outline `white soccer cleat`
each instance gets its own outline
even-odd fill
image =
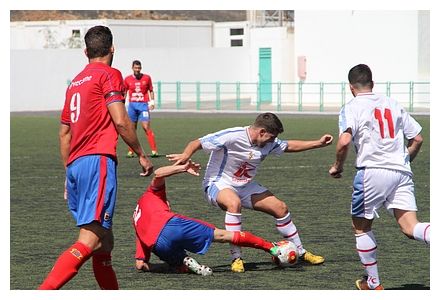
[[[194,258],[188,256],[186,257],[185,257],[183,261],[184,265],[186,265],[190,271],[196,274],[204,276],[209,276],[213,274],[213,273],[212,269],[207,266],[199,264]]]

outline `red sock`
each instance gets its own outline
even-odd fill
[[[103,253],[98,253],[93,255],[93,269],[95,277],[99,285],[102,290],[119,290],[118,282],[111,262],[111,256],[110,252],[105,252]]]
[[[235,231],[234,234],[233,241],[232,239],[232,244],[245,247],[250,247],[264,250],[268,252],[273,246],[273,244],[268,241],[265,240],[246,231]]]
[[[150,128],[148,131],[147,129],[146,135],[147,133],[147,138],[149,142],[150,147],[152,151],[157,152],[157,149],[155,140],[155,136],[152,130]]]
[[[92,249],[85,245],[79,242],[78,241],[60,255],[55,264],[43,283],[39,287],[40,290],[46,290],[59,289],[77,274],[80,267],[82,266],[84,262],[88,260],[92,252]]]

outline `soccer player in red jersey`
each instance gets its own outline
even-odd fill
[[[144,271],[150,271],[152,266],[148,263],[152,252],[163,261],[181,271],[186,269],[201,275],[212,275],[212,270],[208,267],[199,264],[195,259],[188,256],[186,251],[199,254],[206,254],[212,242],[230,243],[245,247],[250,247],[263,250],[276,257],[279,253],[278,247],[270,242],[245,231],[228,231],[217,228],[213,225],[200,220],[191,218],[172,212],[166,195],[165,184],[165,178],[174,174],[187,173],[197,176],[199,175],[200,165],[189,160],[185,163],[180,165],[163,166],[155,171],[155,176],[146,191],[140,198],[137,206],[133,215],[133,222],[136,233],[136,269]]]
[[[145,177],[153,172],[153,166],[141,147],[127,114],[124,103],[124,90],[123,79],[120,71],[111,67],[114,51],[112,34],[109,28],[102,26],[96,26],[89,29],[85,36],[85,53],[90,63],[73,80],[67,89],[65,102],[61,117],[61,123],[59,132],[61,156],[66,170],[66,183],[65,196],[70,210],[79,228],[79,235],[77,241],[61,254],[39,289],[58,289],[75,276],[82,265],[92,256],[94,275],[101,289],[118,289],[118,282],[111,264],[111,253],[114,241],[112,229],[112,222],[117,190],[116,171],[117,158],[116,149],[119,134],[138,156]]]
[[[132,66],[133,74],[126,77],[124,81],[125,87],[128,92],[128,99],[129,103],[128,108],[128,114],[136,129],[139,120],[144,130],[152,152],[151,157],[158,157],[158,153],[154,133],[151,128],[150,123],[150,110],[153,110],[155,105],[153,87],[151,78],[149,75],[141,73],[142,68],[140,60],[133,60]],[[130,147],[126,157],[134,157],[133,151]]]

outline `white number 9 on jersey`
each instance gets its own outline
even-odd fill
[[[78,121],[80,113],[80,108],[81,98],[79,93],[78,92],[73,94],[70,103],[70,107],[71,115],[70,113],[71,121],[72,123],[76,123]]]

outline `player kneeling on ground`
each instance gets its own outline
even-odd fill
[[[261,249],[276,257],[279,253],[278,246],[248,232],[228,231],[217,228],[213,225],[203,221],[178,214],[171,211],[166,195],[165,184],[165,178],[172,175],[185,172],[195,176],[199,176],[200,165],[189,160],[184,164],[160,167],[155,172],[155,176],[146,191],[139,199],[133,217],[133,222],[136,233],[136,270],[150,271],[149,259],[152,252],[162,260],[178,270],[183,271],[189,270],[199,275],[211,275],[212,271],[209,267],[199,264],[195,259],[188,256],[186,251],[199,254],[205,254],[209,248],[212,242],[229,243],[240,246]]]

